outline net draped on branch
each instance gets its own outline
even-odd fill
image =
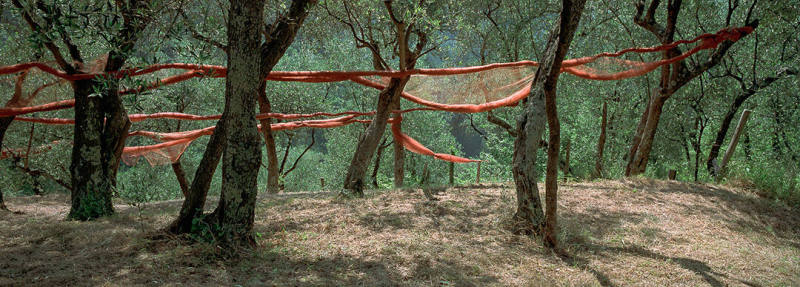
[[[538,63],[533,60],[480,66],[437,69],[418,69],[395,71],[273,71],[267,76],[267,80],[276,81],[320,83],[350,81],[370,88],[383,89],[391,78],[411,77],[401,97],[407,100],[426,107],[394,112],[399,115],[391,123],[402,120],[402,114],[422,110],[431,110],[464,113],[478,113],[516,104],[530,94],[530,85]],[[148,84],[121,90],[120,94],[134,94],[196,78],[225,78],[228,70],[222,66],[179,63],[156,64],[143,68],[130,68],[107,74],[96,73],[68,74],[39,61],[0,67],[0,75],[19,73],[16,78],[15,92],[11,100],[0,111],[0,117],[16,116],[15,120],[45,124],[66,125],[75,123],[73,119],[23,117],[27,114],[74,108],[74,99],[51,99],[43,104],[34,105],[44,90],[72,81],[106,77],[127,78],[176,70],[186,71],[175,75],[169,75]],[[691,40],[682,40],[660,46],[631,48],[612,53],[603,53],[591,56],[565,60],[562,65],[561,72],[592,80],[618,80],[641,76],[663,66],[681,61],[702,50],[713,49],[725,41],[736,41],[754,30],[749,27],[723,29],[717,33],[701,35]],[[133,131],[128,136],[142,136],[161,142],[153,145],[124,147],[123,158],[126,164],[133,165],[143,156],[151,166],[176,162],[191,142],[200,137],[212,134],[214,126],[207,128],[184,132],[162,133],[143,131]],[[296,121],[271,124],[272,130],[287,130],[301,128],[334,128],[356,123],[370,122],[359,118],[375,113],[349,111],[340,113],[289,114],[271,113],[257,115],[258,119],[270,118]],[[477,161],[451,155],[435,153],[392,125],[393,138],[410,151],[448,161],[463,163]],[[688,43],[696,46],[675,57],[648,62],[622,59],[621,56],[631,53],[653,53],[665,51]],[[201,116],[181,113],[163,112],[151,114],[134,114],[129,116],[133,123],[150,119],[201,120],[218,120],[222,115]],[[22,95],[22,87],[28,73],[35,69],[58,78],[39,86],[27,95]],[[4,152],[0,158],[10,156],[11,152]],[[309,120],[314,117],[329,117],[325,119]],[[14,156],[24,156],[16,152]]]

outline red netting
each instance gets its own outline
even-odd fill
[[[538,64],[530,60],[511,63],[501,63],[482,66],[439,69],[419,69],[400,71],[273,71],[266,80],[308,82],[312,83],[350,81],[372,88],[383,89],[388,78],[411,77],[401,97],[427,107],[422,109],[469,113],[483,112],[505,106],[514,105],[529,94],[531,80]],[[142,76],[155,73],[164,77],[147,85],[120,90],[121,94],[131,94],[200,77],[222,78],[226,76],[226,68],[221,66],[175,63],[153,65],[143,68],[131,68],[108,74],[98,74],[95,69],[79,74],[68,74],[43,63],[24,63],[0,68],[0,75],[18,73],[14,80],[15,90],[14,96],[0,111],[0,117],[22,115],[31,113],[66,109],[74,106],[74,100],[55,97],[39,97],[42,91],[69,81],[90,79],[100,76],[109,76],[119,78]],[[566,60],[562,64],[562,71],[582,78],[594,80],[619,80],[643,75],[659,67],[681,61],[702,50],[716,48],[718,44],[726,40],[735,41],[753,31],[751,27],[723,29],[715,34],[704,34],[690,40],[683,40],[655,47],[625,49],[614,53],[604,53],[592,56]],[[125,148],[122,159],[128,164],[135,164],[142,156],[152,165],[171,163],[178,159],[192,141],[200,137],[213,133],[213,126],[205,129],[174,133],[158,133],[143,131],[132,132],[129,136],[144,136],[159,142],[158,144]],[[259,119],[272,118],[298,120],[271,125],[273,130],[307,128],[334,128],[358,122],[369,122],[358,117],[373,115],[374,112],[321,113],[311,114],[283,114],[275,113],[258,115]],[[413,152],[455,162],[469,162],[473,160],[433,152],[393,126],[392,130],[396,141]],[[678,46],[695,43],[694,47],[675,57],[649,62],[620,59],[628,53],[652,53],[665,51]],[[133,122],[150,119],[163,118],[182,120],[217,120],[221,115],[203,116],[167,112],[145,115],[141,114],[129,115]],[[16,120],[48,124],[74,124],[72,119],[16,117]],[[55,76],[59,79],[40,80],[36,81],[37,88],[23,92],[31,74]],[[402,119],[402,114],[420,109],[395,111],[397,117],[393,121]],[[168,71],[177,69],[185,72],[169,76]],[[307,119],[320,116],[336,118],[312,120]],[[32,73],[34,68],[45,73]]]

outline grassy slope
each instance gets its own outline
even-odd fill
[[[144,239],[176,214],[180,201],[147,204],[142,211],[119,204],[119,215],[89,223],[64,222],[68,198],[62,195],[7,199],[9,207],[24,212],[23,216],[0,211],[0,285],[30,284],[56,286],[77,282],[81,285],[390,285],[542,285],[644,285],[651,286],[800,285],[800,213],[732,188],[635,179],[631,180],[565,184],[561,187],[560,208],[561,239],[570,259],[562,259],[542,248],[538,242],[508,233],[506,226],[513,212],[514,192],[510,187],[448,189],[437,202],[426,202],[421,192],[394,191],[370,193],[366,199],[336,200],[328,192],[264,196],[257,207],[256,226],[263,247],[231,261],[214,256],[213,245],[189,245],[177,240]]]

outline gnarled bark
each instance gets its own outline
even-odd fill
[[[560,124],[558,120],[555,100],[558,77],[562,62],[566,54],[580,19],[586,0],[569,1],[564,0],[558,26],[551,34],[541,63],[534,78],[528,103],[518,122],[518,134],[515,144],[513,164],[512,169],[517,191],[518,208],[514,218],[517,232],[528,234],[542,234],[546,246],[557,247],[557,196],[558,156],[560,145]],[[542,211],[537,185],[538,175],[535,170],[536,154],[544,127],[544,114],[546,114],[550,134],[548,145],[547,176],[545,181],[547,209],[545,218]]]

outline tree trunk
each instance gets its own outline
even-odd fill
[[[73,82],[75,102],[75,113],[74,140],[70,170],[72,179],[71,208],[67,219],[80,220],[87,220],[113,214],[114,212],[111,200],[117,170],[127,134],[131,123],[122,105],[120,96],[117,91],[117,84],[115,80],[109,80],[111,85],[93,80],[82,80]],[[98,90],[102,91],[100,95],[94,94]]]
[[[567,139],[567,142],[565,146],[565,155],[563,161],[563,166],[562,171],[564,175],[563,180],[565,183],[568,179],[568,177],[571,173],[570,168],[570,161],[571,145],[571,141]]]
[[[237,44],[248,47],[237,47],[236,56],[246,55],[249,60],[253,51],[260,51],[257,62],[237,61],[236,73],[238,90],[236,105],[241,115],[249,118],[239,119],[249,123],[255,122],[252,98],[264,90],[262,82],[281,57],[293,40],[296,33],[307,15],[308,0],[294,0],[287,16],[280,17],[273,26],[274,28],[270,33],[269,41],[262,43],[252,51],[251,42],[243,45],[243,41],[253,41],[252,30],[262,26],[253,24],[262,21],[258,15],[262,13],[248,9],[247,20],[242,23],[241,14],[237,19],[235,36],[230,34],[228,38],[235,38],[240,41],[229,41],[229,45]],[[231,74],[229,70],[229,77],[226,81],[226,100],[225,111],[209,141],[192,183],[189,195],[184,201],[178,217],[168,228],[169,233],[179,234],[192,232],[195,221],[203,216],[203,211],[209,187],[220,159],[229,142],[228,137],[227,126],[231,126],[235,129],[240,129],[245,127],[228,124],[229,94],[234,92],[229,88]],[[237,201],[231,201],[231,196],[240,194],[228,194],[227,206],[220,199],[220,204],[214,214],[209,215],[207,221],[217,221],[222,222],[221,218],[230,218],[240,214],[246,225],[238,227],[247,229],[252,227],[252,218],[246,209],[251,208],[245,200],[253,200],[256,192],[248,189],[247,193],[254,193],[238,198],[245,209],[229,213],[224,212],[225,207],[235,207]],[[238,84],[245,77],[249,83],[251,71],[258,71],[256,91],[248,91]],[[237,12],[241,12],[242,6],[253,5],[263,7],[263,0],[250,2],[244,1],[235,1]],[[250,242],[253,238],[248,230],[237,230],[246,233],[238,235],[239,239]],[[228,164],[235,164],[242,168],[250,167],[254,162],[229,161]],[[232,173],[228,176],[236,176],[244,182],[250,180],[251,173],[243,174]],[[252,141],[244,145],[252,144],[260,138],[257,130],[245,131],[245,136],[255,133],[257,139],[247,138]],[[260,149],[257,147],[243,146],[255,150],[259,153],[258,163],[260,164]],[[247,40],[237,36],[246,33]],[[223,187],[226,183],[226,174],[223,174]],[[243,149],[242,142],[236,149]],[[249,161],[254,159],[243,154]],[[232,24],[229,20],[229,32]],[[229,68],[231,64],[229,51]],[[254,169],[257,175],[258,166]]]
[[[175,175],[179,183],[184,198],[188,197],[189,191],[189,184],[187,180],[186,176],[181,163],[179,158],[179,160],[171,165]]]
[[[394,165],[393,169],[394,177],[394,188],[398,189],[404,187],[405,155],[405,148],[399,143],[395,141],[393,145],[394,155]],[[393,110],[400,110],[400,97],[395,97],[393,105]],[[393,125],[397,126],[398,130],[402,130],[402,121],[396,121]]]
[[[726,137],[732,121],[739,109],[743,104],[753,93],[741,93],[736,97],[724,116],[709,153],[709,155],[706,161],[706,170],[713,176],[717,175],[716,171],[717,159],[719,155],[720,149]]]
[[[264,139],[267,157],[267,167],[268,171],[267,182],[267,191],[270,193],[276,193],[280,191],[280,186],[279,181],[280,173],[278,169],[278,161],[276,151],[276,147],[274,135],[271,129],[272,118],[261,119],[260,122],[262,135]],[[259,86],[258,98],[259,112],[262,113],[271,113],[271,105],[266,95],[266,81],[263,82],[260,88]],[[262,76],[266,77],[263,72]]]
[[[388,146],[385,142],[388,139],[384,138],[377,150],[375,162],[371,176],[372,182],[374,188],[378,188],[379,186],[377,181],[377,177],[383,152]]]
[[[381,92],[379,96],[377,109],[375,114],[365,133],[361,135],[354,154],[350,164],[345,178],[344,189],[359,197],[363,196],[364,178],[367,169],[372,157],[376,150],[380,139],[382,138],[391,112],[392,104],[401,94],[408,78],[393,78],[386,87]]]
[[[564,0],[558,27],[551,33],[542,62],[531,85],[531,94],[517,125],[518,136],[515,141],[512,170],[517,190],[517,210],[514,216],[515,232],[527,234],[542,234],[546,245],[553,247],[557,246],[556,229],[558,153],[560,143],[560,127],[558,122],[555,99],[558,76],[561,65],[571,42],[585,4],[584,0],[572,1]],[[548,159],[546,184],[547,218],[544,216],[537,187],[538,175],[536,171],[536,156],[546,120],[551,130],[548,145]]]
[[[633,168],[634,164],[633,163],[639,148],[642,138],[647,121],[648,116],[650,111],[650,108],[655,92],[650,95],[646,104],[633,138],[632,140],[631,147],[627,155],[627,158],[625,170],[625,176],[631,176],[631,172]]]
[[[719,166],[719,169],[715,171],[715,175],[724,175],[726,171],[726,166],[733,154],[738,143],[739,138],[750,115],[751,111],[746,109],[743,112],[738,123],[735,131],[732,137],[728,147]]]
[[[603,166],[604,151],[607,134],[607,102],[604,102],[602,106],[601,127],[600,133],[597,144],[596,153],[596,158],[594,170],[592,174],[592,178],[600,178],[604,177]]]
[[[258,173],[261,163],[261,136],[258,131],[255,108],[256,99],[263,80],[261,76],[262,58],[259,52],[261,44],[261,34],[251,31],[263,26],[263,18],[264,0],[231,0],[227,27],[228,43],[228,71],[226,81],[225,104],[224,113],[228,117],[222,122],[225,127],[223,134],[227,141],[223,148],[222,167],[222,187],[218,207],[208,218],[217,239],[224,245],[253,245],[255,241],[252,232],[254,220]]]
[[[269,40],[261,44],[259,48],[262,63],[259,69],[262,82],[258,90],[258,101],[260,113],[268,113],[272,111],[270,102],[266,95],[266,78],[285,53],[288,48],[293,42],[299,29],[302,25],[308,14],[308,7],[310,0],[293,0],[287,15],[281,17],[272,25],[273,31],[267,31]],[[265,141],[268,165],[268,192],[275,193],[280,190],[279,180],[280,176],[278,165],[274,135],[271,128],[272,119],[265,119],[260,121],[262,134]]]
[[[454,164],[453,162],[449,162],[449,181],[448,181],[450,186],[453,186],[454,184]]]
[[[227,142],[225,136],[225,126],[223,123],[225,120],[225,115],[216,123],[216,127],[207,144],[206,149],[195,173],[188,195],[184,200],[178,216],[167,228],[168,232],[176,234],[192,233],[196,223],[195,220],[202,216],[209,188],[223,152],[224,147]]]
[[[13,121],[15,117],[4,117],[0,118],[0,151],[2,150],[3,146],[3,142],[5,134],[8,128]],[[0,209],[7,210],[3,200],[3,192],[1,188],[0,190]]]
[[[660,94],[651,102],[647,116],[647,120],[642,133],[642,137],[633,160],[631,169],[630,170],[630,175],[635,176],[645,172],[649,157],[655,137],[663,108],[665,102],[671,95]]]

